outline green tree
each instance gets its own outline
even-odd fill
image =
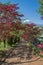
[[[43,0],[38,0],[38,1],[40,5],[38,12],[40,13],[41,17],[42,20],[43,18]]]

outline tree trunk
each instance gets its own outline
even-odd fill
[[[4,48],[6,48],[6,40],[3,40],[4,44]]]

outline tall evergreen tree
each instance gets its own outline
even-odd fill
[[[41,19],[43,19],[43,0],[38,0],[38,1],[40,5],[39,10],[38,10],[41,16]]]

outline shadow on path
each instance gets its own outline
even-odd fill
[[[21,62],[21,59],[26,59],[30,60],[32,58],[32,54],[33,53],[29,52],[29,47],[25,45],[23,45],[23,41],[22,43],[13,48],[12,48],[9,50],[5,52],[4,51],[4,56],[2,57],[0,61],[0,65],[12,65],[16,64],[20,63],[18,64],[25,63],[25,62]],[[17,59],[18,62],[11,62],[9,61],[14,61],[16,57],[18,60],[19,58],[19,62]],[[8,60],[7,62],[5,61]],[[25,61],[27,62],[29,61]]]

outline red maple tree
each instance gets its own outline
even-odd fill
[[[0,4],[0,40],[4,40],[5,42],[6,38],[8,38],[10,36],[9,32],[11,32],[15,31],[16,28],[16,30],[20,28],[19,26],[21,23],[20,24],[21,18],[23,15],[24,14],[20,14],[18,11],[19,7],[18,8],[17,4],[11,4],[7,5],[3,4]]]
[[[41,30],[38,26],[37,28],[36,25],[32,23],[33,24],[25,24],[24,32],[22,36],[25,41],[29,41],[32,40],[32,41],[37,38],[37,37]]]

